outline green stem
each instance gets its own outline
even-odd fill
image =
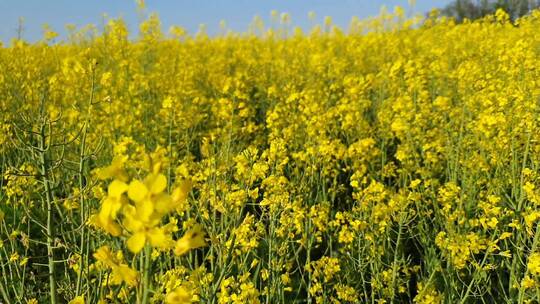
[[[50,299],[50,304],[57,304],[57,297],[55,273],[55,265],[53,248],[54,246],[54,239],[53,237],[54,233],[52,225],[53,209],[53,200],[49,177],[49,173],[48,160],[46,156],[47,149],[46,144],[45,123],[40,127],[40,134],[39,151],[41,170],[42,179],[45,189],[47,208],[47,220],[46,224],[48,267],[49,271]]]
[[[0,292],[6,304],[10,304],[11,303],[8,296],[3,284],[0,283]]]
[[[399,227],[397,237],[396,246],[394,250],[394,256],[392,268],[392,292],[391,297],[392,295],[391,303],[395,303],[394,302],[396,291],[396,281],[398,266],[398,252],[401,240],[401,236],[403,228],[403,217],[404,217],[402,212],[400,212]]]
[[[86,156],[85,152],[88,126],[90,119],[90,115],[94,97],[95,78],[95,74],[93,71],[90,96],[86,117],[86,121],[84,123],[81,138],[79,157],[78,179],[79,189],[80,213],[81,224],[80,249],[80,266],[77,274],[76,293],[77,297],[81,293],[83,266],[88,264],[88,256],[85,251],[86,239],[86,204],[84,194],[85,183],[84,182],[84,172]]]
[[[83,268],[85,264],[83,262],[83,257],[85,257],[85,242],[86,244],[85,235],[85,201],[83,187],[84,189],[84,183],[83,178],[85,157],[84,150],[85,152],[86,134],[86,123],[85,123],[83,132],[81,140],[80,153],[79,169],[78,174],[79,190],[80,212],[81,223],[80,250],[80,265],[79,270],[77,274],[76,293],[77,297],[81,292],[82,278]]]
[[[144,262],[144,270],[143,287],[143,291],[142,304],[146,304],[149,303],[149,297],[150,277],[150,273],[151,251],[151,246],[147,245],[144,252],[145,257]]]

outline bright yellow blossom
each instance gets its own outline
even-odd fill
[[[200,248],[201,247],[206,246],[205,236],[206,234],[203,229],[201,225],[196,225],[186,232],[182,238],[177,241],[173,252],[177,255],[183,255],[192,249]]]

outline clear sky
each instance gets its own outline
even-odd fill
[[[379,14],[380,7],[384,5],[391,9],[397,5],[408,7],[408,0],[226,0],[146,0],[147,11],[158,13],[163,24],[163,28],[167,29],[172,25],[179,25],[185,28],[191,33],[195,33],[201,24],[205,24],[209,34],[218,32],[220,20],[225,20],[228,27],[236,31],[243,31],[247,29],[254,16],[258,15],[268,21],[271,11],[286,12],[291,15],[293,24],[305,27],[309,24],[307,14],[311,11],[315,12],[318,20],[322,20],[326,16],[331,16],[335,24],[346,27],[352,16],[363,18]],[[19,18],[24,17],[24,27],[23,38],[30,41],[38,40],[42,34],[42,25],[46,23],[50,25],[52,29],[62,34],[66,24],[74,24],[79,27],[90,23],[100,25],[103,18],[104,13],[112,17],[123,17],[129,25],[132,32],[136,32],[138,17],[134,0],[0,0],[0,41],[7,42],[11,38],[16,36]],[[450,0],[417,0],[414,12],[426,12],[432,8],[445,6]]]

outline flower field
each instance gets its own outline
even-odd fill
[[[102,30],[90,27],[72,31],[64,42],[49,28],[41,41],[30,43],[15,39],[0,47],[0,303],[213,303],[539,303],[540,297],[540,10],[514,21],[502,10],[491,16],[458,24],[433,12],[425,17],[407,17],[401,9],[369,19],[352,21],[349,29],[340,29],[329,19],[307,31],[292,27],[286,13],[267,26],[257,19],[246,33],[188,34],[180,26],[164,30],[155,14],[141,21],[139,36],[131,37],[123,20],[107,19]]]

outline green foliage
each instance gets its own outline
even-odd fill
[[[443,15],[455,18],[459,23],[466,19],[473,20],[481,18],[487,15],[493,14],[498,9],[502,9],[508,13],[513,21],[514,20],[527,14],[534,9],[540,7],[540,1],[536,0],[455,0],[444,8],[442,11]]]

